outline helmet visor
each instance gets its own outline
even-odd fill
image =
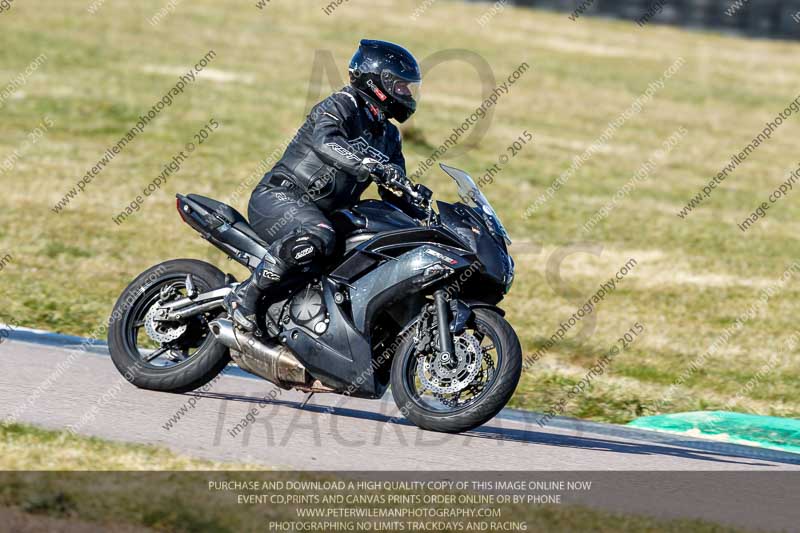
[[[392,96],[401,101],[416,101],[419,97],[419,93],[422,82],[418,79],[413,79],[400,76],[386,69],[381,76],[382,85],[387,92]]]
[[[399,98],[409,98],[417,100],[419,96],[419,91],[421,86],[421,82],[415,82],[403,80],[396,80],[390,93]]]

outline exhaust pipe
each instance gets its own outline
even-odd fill
[[[299,362],[291,350],[280,344],[267,344],[257,339],[253,334],[236,329],[231,321],[226,319],[217,319],[209,323],[210,330],[217,340],[229,348],[233,359],[242,369],[267,380],[285,389],[289,389],[293,387],[309,387],[310,376],[303,365]]]

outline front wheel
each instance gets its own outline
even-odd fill
[[[445,361],[435,350],[425,350],[419,354],[418,341],[411,335],[398,347],[392,365],[391,382],[394,399],[402,414],[421,428],[439,432],[456,433],[467,431],[485,423],[495,416],[509,401],[520,379],[522,363],[521,347],[517,336],[510,324],[496,312],[485,309],[475,309],[473,318],[464,332],[454,337],[455,354]]]

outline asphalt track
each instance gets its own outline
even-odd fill
[[[727,471],[751,472],[752,479],[765,481],[756,471],[788,474],[800,470],[800,455],[558,417],[542,428],[536,422],[541,415],[508,409],[486,425],[463,435],[446,435],[422,431],[403,419],[389,397],[379,401],[345,398],[335,395],[316,395],[303,407],[304,394],[283,391],[232,366],[205,391],[178,395],[139,390],[127,383],[113,367],[104,345],[98,344],[87,351],[74,349],[82,340],[19,327],[0,346],[0,421],[14,415],[18,421],[55,429],[73,428],[79,433],[120,441],[156,444],[193,457],[258,464],[274,469],[328,471],[469,471],[564,472],[568,471],[691,472]],[[796,493],[787,495],[768,482],[762,487],[750,487],[756,493],[738,497],[715,507],[709,518],[746,524],[755,498],[771,506],[780,505],[784,497],[796,501],[781,508],[794,512],[793,520],[770,525],[797,525]],[[250,413],[254,422],[234,435],[232,431]],[[740,498],[747,497],[750,506],[742,507]],[[757,523],[746,525],[766,525],[761,517]]]

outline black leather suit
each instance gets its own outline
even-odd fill
[[[248,217],[252,226],[261,237],[271,244],[270,251],[272,255],[284,261],[288,267],[311,262],[316,258],[329,255],[334,251],[336,235],[327,215],[333,210],[349,207],[356,203],[370,182],[370,160],[398,166],[405,174],[405,162],[401,150],[401,141],[398,129],[373,108],[360,94],[350,87],[346,87],[327,98],[314,107],[274,168],[266,174],[252,194],[248,208]],[[388,200],[392,196],[381,188],[381,196]]]

